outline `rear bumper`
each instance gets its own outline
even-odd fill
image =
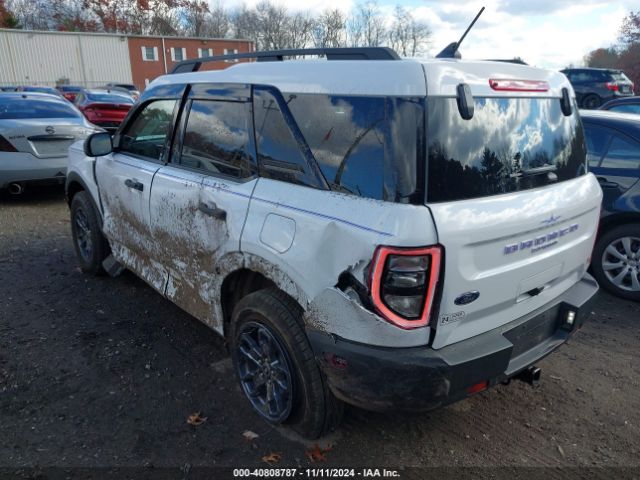
[[[590,312],[590,306],[598,289],[597,283],[588,273],[579,282],[549,304],[527,316],[496,329],[438,350],[427,347],[397,348],[385,348],[359,344],[317,332],[309,332],[310,341],[317,359],[326,376],[329,386],[337,397],[349,403],[371,410],[401,409],[406,410],[430,410],[470,396],[469,388],[485,381],[489,387],[512,377],[541,359],[563,344],[580,328]],[[569,310],[577,313],[572,327],[567,326],[564,321]]]
[[[64,180],[66,173],[68,157],[39,158],[27,153],[9,153],[4,155],[0,162],[0,188],[6,188],[10,183],[17,182],[43,180],[55,179]]]

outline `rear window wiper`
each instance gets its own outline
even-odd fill
[[[510,175],[510,177],[514,178],[518,178],[529,177],[540,175],[546,175],[548,182],[556,182],[558,179],[556,172],[557,170],[557,165],[544,165],[544,166],[527,169],[522,169]]]
[[[512,177],[516,177],[531,176],[543,174],[553,173],[554,175],[557,170],[557,165],[544,165],[544,166],[526,169],[522,169],[510,175]]]

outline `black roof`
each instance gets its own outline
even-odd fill
[[[584,124],[592,124],[605,126],[613,128],[623,132],[631,136],[640,141],[640,115],[598,110],[581,110],[580,115]]]

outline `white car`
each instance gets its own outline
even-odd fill
[[[0,93],[0,189],[8,188],[10,192],[18,194],[23,191],[25,183],[35,181],[64,181],[68,160],[68,152],[70,145],[85,138],[90,134],[100,130],[86,120],[80,111],[60,96],[30,92],[28,93]]]
[[[402,409],[427,410],[460,400],[516,376],[535,384],[540,373],[534,364],[566,341],[582,325],[598,286],[587,271],[595,237],[602,194],[597,181],[586,169],[583,132],[570,82],[560,73],[508,63],[452,59],[402,60],[390,49],[324,49],[328,60],[278,61],[292,52],[248,53],[264,61],[236,64],[224,70],[168,74],[153,81],[113,138],[100,132],[71,148],[67,188],[73,236],[81,268],[88,273],[133,271],[159,292],[226,338],[240,383],[249,403],[269,422],[289,425],[307,437],[316,437],[337,426],[343,401],[374,410]],[[178,71],[197,70],[202,59],[180,63]]]

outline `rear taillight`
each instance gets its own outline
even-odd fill
[[[545,92],[549,90],[549,84],[545,81],[530,80],[510,79],[490,79],[489,84],[492,89],[498,91],[510,91],[533,92]]]
[[[370,285],[372,300],[375,307],[382,316],[392,323],[402,328],[409,329],[421,327],[428,325],[433,306],[436,288],[440,274],[440,269],[442,253],[441,247],[435,246],[420,248],[404,248],[380,246],[375,252],[371,268]]]
[[[17,149],[6,139],[2,136],[0,136],[0,151],[5,152],[17,152]]]
[[[618,92],[619,90],[619,85],[615,83],[609,82],[608,82],[605,84],[607,89],[611,91]]]

